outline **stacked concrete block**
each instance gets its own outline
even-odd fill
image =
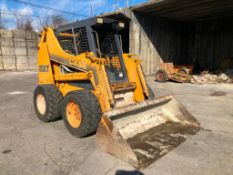
[[[1,37],[6,38],[12,38],[13,36],[13,35],[12,31],[6,30],[0,30]]]
[[[29,68],[30,70],[34,70],[37,69],[37,59],[38,45],[37,40],[35,40],[32,36],[32,40],[28,40],[26,41],[27,45],[28,57]]]
[[[37,47],[38,37],[37,33],[28,31],[20,30],[0,30],[0,70],[36,70],[37,66],[36,67]]]
[[[2,30],[1,33],[1,49],[3,62],[4,66],[4,70],[15,70],[16,68],[16,62],[15,51],[14,44],[13,35],[12,31],[6,31]]]
[[[30,70],[36,70],[37,68],[37,54],[38,48],[37,50],[38,44],[38,34],[34,32],[26,32],[26,37],[25,35],[26,40],[28,55],[28,65]]]
[[[1,44],[1,37],[3,32],[4,31],[0,29],[0,70],[4,70],[4,66],[2,53]]]
[[[1,54],[1,51],[0,53],[0,70],[4,70],[3,58]]]
[[[38,66],[37,65],[37,57],[35,56],[28,56],[29,70],[37,70]]]
[[[22,30],[13,30],[14,42],[15,52],[16,60],[16,64],[17,70],[27,70],[29,66],[28,67],[27,50],[26,40],[25,38],[26,34],[25,34],[26,32]]]

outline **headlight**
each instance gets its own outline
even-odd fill
[[[123,73],[121,71],[119,74],[120,79],[121,78],[123,78]]]
[[[118,22],[118,26],[121,28],[124,28],[125,24],[121,22],[119,24]]]
[[[103,19],[101,18],[97,18],[97,23],[102,24],[103,24]]]

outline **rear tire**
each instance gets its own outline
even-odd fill
[[[96,132],[99,122],[101,118],[102,111],[98,101],[95,95],[89,91],[87,90],[81,90],[79,91],[75,91],[71,92],[65,97],[63,105],[62,114],[64,122],[65,125],[70,133],[74,136],[79,138],[82,137],[88,136]]]
[[[63,98],[61,93],[57,87],[53,85],[41,85],[37,86],[34,92],[34,106],[35,112],[37,116],[41,121],[46,122],[51,122],[56,120],[61,119],[61,105]]]
[[[161,82],[166,82],[168,79],[168,75],[166,71],[162,69],[161,69],[157,71],[155,76],[156,80],[156,81]]]

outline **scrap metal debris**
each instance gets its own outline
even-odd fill
[[[187,74],[181,73],[175,73],[177,74],[173,74],[173,76],[169,79],[175,82],[182,83],[187,83],[191,81],[191,76]]]

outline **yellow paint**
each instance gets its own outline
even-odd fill
[[[86,73],[80,72],[82,73],[77,73],[61,74],[55,74],[54,77],[56,81],[68,81],[83,80],[89,80],[91,77],[91,73]]]
[[[70,125],[74,128],[78,128],[80,126],[82,118],[82,116],[79,106],[74,102],[72,101],[68,103],[66,107],[66,113],[67,119]]]
[[[129,82],[124,83],[115,85],[111,85],[108,80],[107,74],[105,69],[105,65],[109,64],[109,60],[102,58],[98,58],[91,52],[83,53],[79,55],[73,55],[66,52],[62,49],[56,37],[52,28],[47,28],[42,32],[40,44],[39,42],[38,61],[39,72],[38,74],[39,80],[39,84],[53,84],[57,86],[63,95],[64,97],[70,92],[77,90],[82,90],[83,88],[71,85],[70,82],[77,82],[81,80],[89,81],[93,86],[95,90],[91,90],[98,99],[101,106],[103,112],[110,110],[114,103],[115,103],[114,98],[113,90],[121,88],[134,88],[134,101],[139,102],[145,100],[145,93],[148,97],[148,91],[146,81],[142,72],[139,58],[134,55],[124,54],[123,56]],[[79,70],[79,71],[75,73],[63,74],[60,69],[60,65],[64,65],[71,68]],[[117,60],[111,60],[115,62],[117,67]],[[69,36],[65,34],[61,35]]]

